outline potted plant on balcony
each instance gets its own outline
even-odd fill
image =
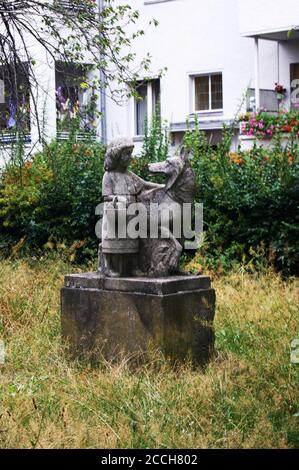
[[[287,92],[286,88],[282,85],[278,83],[275,83],[275,90],[277,97],[278,101],[282,101],[284,99]]]

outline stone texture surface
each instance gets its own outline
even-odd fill
[[[61,292],[61,309],[62,337],[68,344],[72,356],[89,358],[96,362],[104,358],[109,361],[119,360],[124,357],[138,358],[141,352],[144,359],[150,350],[158,349],[175,362],[182,360],[191,359],[194,365],[203,365],[208,361],[213,351],[214,336],[212,324],[215,311],[215,291],[211,288],[209,278],[204,276],[184,276],[156,279],[139,278],[119,279],[104,278],[95,273],[66,276],[65,285]]]
[[[103,277],[98,273],[90,272],[92,273],[75,274],[69,275],[65,277],[65,287],[84,288],[92,288],[111,291],[132,292],[153,294],[160,295],[170,294],[187,291],[202,289],[208,289],[211,287],[210,278],[206,276],[175,276],[155,279],[155,278],[140,277],[130,278],[115,278]]]

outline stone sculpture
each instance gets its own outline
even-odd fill
[[[99,267],[97,272],[74,274],[65,277],[65,283],[61,293],[61,318],[62,336],[72,356],[87,359],[97,363],[103,360],[113,362],[125,359],[132,363],[147,360],[153,350],[158,350],[174,363],[191,360],[195,366],[206,364],[213,354],[214,346],[213,322],[215,311],[215,293],[208,276],[195,276],[179,273],[179,262],[184,242],[182,235],[178,236],[175,227],[182,217],[182,204],[193,202],[195,190],[195,177],[185,151],[180,156],[169,158],[164,162],[149,165],[151,173],[165,175],[165,184],[161,185],[147,182],[128,170],[134,144],[129,138],[118,138],[108,146],[105,162],[105,174],[103,180],[104,211],[102,223],[102,239],[99,249]],[[127,210],[133,204],[142,205],[146,221],[157,220],[157,236],[153,238],[149,223],[145,232],[135,238],[129,230],[122,236],[112,230],[121,226],[125,212],[125,229],[135,219]],[[152,213],[152,204],[157,210]]]
[[[164,277],[179,273],[179,261],[182,250],[183,238],[177,239],[173,234],[173,226],[182,215],[182,203],[193,203],[195,191],[195,176],[184,149],[179,157],[168,158],[165,162],[150,165],[149,170],[154,174],[164,174],[166,179],[165,185],[156,184],[145,181],[127,169],[130,161],[134,146],[131,140],[124,138],[118,138],[108,146],[105,161],[105,172],[102,187],[102,192],[105,203],[102,242],[99,248],[99,270],[104,276],[117,278],[134,276]],[[147,215],[150,223],[152,203],[156,205],[158,212],[158,237],[153,239],[148,231],[145,237],[137,239],[127,236],[120,239],[117,235],[115,228],[115,220],[124,220],[120,214],[127,211],[129,205],[137,202],[144,205],[147,209]],[[110,221],[113,221],[113,237],[107,236]],[[130,216],[126,215],[126,225],[130,220]]]

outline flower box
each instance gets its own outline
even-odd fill
[[[239,143],[241,151],[246,151],[251,150],[254,146],[255,144],[257,147],[264,148],[270,150],[274,148],[275,144],[275,139],[259,139],[254,136],[240,135],[239,138]],[[286,148],[289,143],[292,136],[291,134],[284,134],[281,138],[281,144],[282,148]],[[299,137],[298,140],[299,142]]]
[[[257,141],[265,142],[270,141],[278,134],[280,135],[283,140],[289,140],[290,137],[294,138],[299,137],[299,114],[298,110],[293,110],[289,111],[282,111],[277,114],[269,113],[260,110],[258,113],[247,113],[239,117],[240,129],[240,135]]]

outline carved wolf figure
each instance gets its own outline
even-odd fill
[[[141,271],[152,277],[163,277],[173,275],[179,272],[179,262],[183,247],[184,240],[182,235],[177,238],[174,232],[174,227],[182,227],[182,207],[184,203],[194,203],[196,184],[196,178],[191,166],[186,152],[183,148],[179,157],[170,157],[165,161],[149,165],[150,172],[154,174],[163,174],[166,178],[166,183],[164,187],[141,192],[138,198],[138,202],[145,204],[150,208],[151,203],[156,203],[158,210],[158,220],[159,234],[158,238],[150,238],[142,239],[140,244],[139,265]],[[148,215],[149,219],[153,216],[148,209]]]

